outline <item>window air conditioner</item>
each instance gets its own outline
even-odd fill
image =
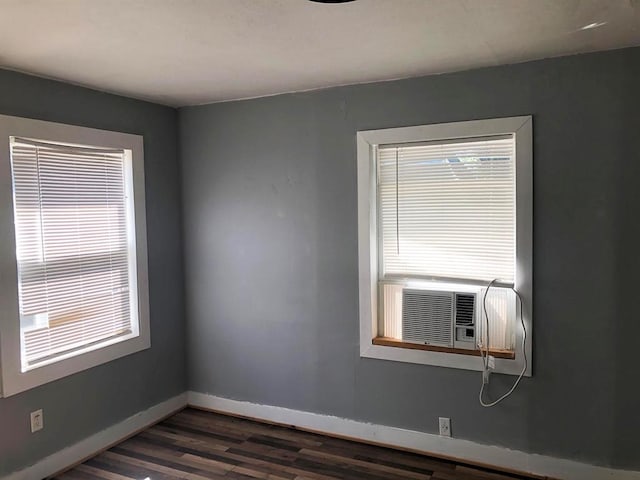
[[[408,342],[447,347],[473,350],[477,348],[476,334],[479,323],[480,287],[462,287],[454,291],[448,290],[433,290],[410,288],[402,288],[402,340]]]

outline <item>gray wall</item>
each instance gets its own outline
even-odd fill
[[[0,71],[0,113],[144,135],[151,328],[152,348],[0,401],[0,478],[7,473],[26,466],[140,411],[183,392],[185,388],[184,309],[179,170],[177,151],[177,112],[173,109],[6,71]],[[32,435],[29,429],[29,412],[38,408],[44,408],[44,430]]]
[[[438,416],[451,417],[454,436],[480,442],[605,465],[639,468],[640,392],[636,362],[638,242],[640,158],[637,141],[640,127],[640,49],[630,49],[451,74],[180,109],[180,130],[188,324],[187,338],[189,389],[225,397],[316,412],[435,433]],[[355,132],[359,130],[529,114],[534,115],[534,378],[524,380],[516,393],[499,407],[484,410],[477,402],[480,373],[359,358],[358,342],[358,294]],[[496,395],[510,384],[512,376],[491,384]]]

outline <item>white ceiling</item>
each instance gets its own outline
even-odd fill
[[[339,85],[407,77],[636,45],[640,45],[640,0],[359,0],[341,5],[319,4],[304,0],[0,0],[0,66],[173,106],[191,105]],[[582,29],[588,24],[602,24],[596,28]]]

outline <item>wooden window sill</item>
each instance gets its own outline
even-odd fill
[[[372,344],[375,345],[402,348],[418,350],[441,352],[473,356],[480,356],[480,351],[430,345],[407,342],[387,337],[377,337],[372,340]],[[515,352],[507,350],[501,350],[493,349],[488,352],[496,358],[506,359],[515,360]]]

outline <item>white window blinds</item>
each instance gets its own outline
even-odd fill
[[[379,146],[378,151],[378,199],[383,276],[429,277],[489,281],[495,278],[510,282],[514,280],[515,268],[515,163],[514,140],[511,136],[504,136],[393,146]]]
[[[11,156],[14,191],[14,211],[17,251],[22,363],[23,371],[87,350],[93,349],[137,335],[137,297],[135,277],[135,245],[130,169],[126,151],[63,145],[12,137]]]

